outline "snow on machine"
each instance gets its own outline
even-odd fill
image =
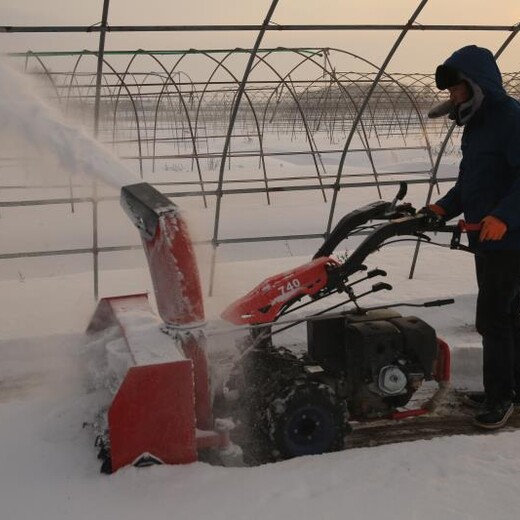
[[[152,313],[145,294],[102,299],[90,323],[89,332],[99,332],[114,324],[119,328],[129,355],[107,414],[107,421],[99,441],[105,471],[114,471],[127,464],[184,463],[195,461],[210,450],[222,463],[241,464],[241,449],[234,443],[244,439],[265,461],[343,449],[352,423],[382,418],[402,419],[432,412],[447,389],[450,375],[450,355],[448,345],[436,336],[434,329],[418,317],[401,315],[392,308],[398,304],[364,308],[357,303],[363,296],[392,288],[386,282],[377,282],[357,294],[358,285],[386,274],[382,269],[367,270],[364,260],[393,237],[406,236],[428,241],[425,231],[446,231],[452,233],[451,247],[459,249],[463,223],[450,227],[433,215],[416,211],[410,204],[400,203],[407,191],[404,183],[393,202],[379,201],[353,211],[341,219],[309,263],[268,279],[224,310],[222,317],[237,327],[248,330],[248,341],[241,345],[241,351],[221,391],[210,388],[206,342],[209,331],[205,323],[202,293],[194,252],[185,225],[177,206],[146,182],[122,187],[121,204],[140,232],[149,265],[160,319]],[[307,350],[302,356],[272,342],[275,335],[304,322],[307,329]],[[330,256],[341,242],[372,222],[368,235],[343,261]],[[288,318],[288,314],[335,294],[346,296],[341,302],[304,317]],[[426,380],[438,383],[435,392],[422,404],[405,408]],[[423,303],[425,307],[449,304],[454,300],[440,300]],[[353,308],[343,311],[336,310],[350,302]]]

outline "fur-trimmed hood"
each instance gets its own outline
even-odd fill
[[[502,77],[493,55],[488,49],[472,45],[468,45],[454,52],[442,65],[438,67],[436,75],[438,81],[438,76],[446,72],[449,74],[449,69],[453,69],[462,73],[476,83],[482,90],[485,96],[493,98],[505,96],[506,92],[503,86]]]

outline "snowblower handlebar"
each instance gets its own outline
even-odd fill
[[[380,247],[387,239],[398,236],[412,236],[418,238],[428,239],[422,234],[426,232],[445,232],[452,233],[453,235],[450,247],[455,248],[460,248],[465,247],[460,245],[460,236],[464,228],[460,223],[455,226],[447,225],[441,220],[432,218],[430,215],[419,213],[412,216],[407,216],[395,219],[385,224],[381,225],[369,235],[363,241],[337,270],[337,274],[340,278],[344,279],[358,271],[366,258],[370,254]]]
[[[431,213],[424,211],[417,212],[411,204],[397,204],[407,191],[402,187],[392,202],[378,201],[364,206],[344,216],[335,227],[314,256],[312,261],[298,267],[266,279],[246,295],[232,303],[221,315],[224,319],[238,325],[267,323],[276,321],[280,316],[309,304],[305,303],[294,309],[293,305],[305,297],[310,298],[312,302],[338,292],[346,292],[353,303],[363,295],[390,287],[386,284],[377,284],[367,293],[355,296],[351,287],[360,281],[387,274],[381,270],[370,270],[364,278],[350,282],[349,277],[354,274],[367,269],[363,262],[368,255],[379,249],[384,242],[392,237],[409,236],[419,240],[430,240],[424,233],[431,232],[452,232],[451,249],[468,249],[459,242],[463,231],[473,231],[473,227],[461,221],[456,225],[447,225],[444,220]],[[370,221],[380,219],[389,220],[378,225],[342,263],[330,256],[341,241],[348,238]],[[451,302],[445,301],[434,305],[443,305]]]
[[[325,256],[330,256],[341,241],[348,238],[356,229],[372,220],[389,220],[412,216],[416,216],[416,210],[410,203],[396,204],[403,190],[401,189],[393,202],[379,201],[366,205],[351,212],[344,216],[333,229],[322,245],[315,254],[313,259]]]
[[[334,228],[314,256],[313,259],[330,256],[341,241],[349,237],[352,231],[371,220],[382,217],[387,212],[391,205],[391,202],[377,201],[357,209],[349,213],[342,218]]]

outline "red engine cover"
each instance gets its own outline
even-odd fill
[[[274,321],[285,306],[290,302],[294,302],[307,295],[312,296],[316,294],[326,286],[328,281],[327,266],[340,266],[338,262],[329,257],[320,257],[308,263],[286,272],[276,275],[265,280],[243,297],[237,300],[227,307],[221,315],[222,318],[236,325],[268,323]]]

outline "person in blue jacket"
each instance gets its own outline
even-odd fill
[[[467,223],[481,223],[481,231],[470,233],[469,241],[474,251],[478,289],[476,316],[476,327],[483,344],[483,372],[484,394],[473,395],[473,402],[481,404],[474,420],[475,425],[490,429],[501,428],[512,414],[514,401],[520,403],[520,104],[508,95],[503,87],[501,74],[492,53],[487,49],[471,45],[457,50],[441,65],[437,67],[435,76],[437,88],[443,90],[448,89],[450,94],[449,117],[464,128],[461,141],[462,157],[457,182],[444,196],[428,209],[447,220],[463,213]]]

